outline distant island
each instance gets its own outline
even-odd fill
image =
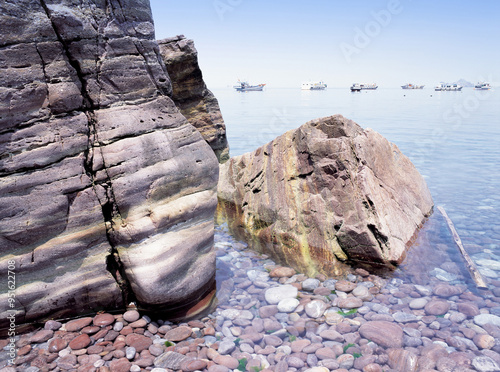
[[[465,80],[466,79],[460,79],[453,84],[457,84],[463,87],[474,87],[474,84]]]

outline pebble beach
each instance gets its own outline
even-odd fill
[[[451,282],[442,272],[434,270],[434,275],[426,285],[412,283],[397,277],[382,278],[360,268],[345,278],[332,279],[321,275],[310,278],[288,267],[279,266],[268,257],[248,249],[245,243],[237,241],[221,227],[217,227],[215,238],[217,257],[217,291],[218,305],[215,311],[202,319],[178,324],[143,316],[134,309],[115,315],[104,313],[63,322],[49,320],[42,329],[16,336],[16,357],[14,365],[8,365],[10,345],[8,340],[0,340],[0,372],[23,371],[65,371],[134,372],[197,371],[220,372],[236,371],[379,372],[441,371],[458,372],[473,371],[488,372],[500,371],[500,281],[490,280],[491,289],[478,293],[459,281]]]

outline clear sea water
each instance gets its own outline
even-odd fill
[[[240,93],[229,87],[212,90],[219,102],[226,125],[231,157],[254,150],[288,130],[293,129],[312,119],[340,113],[365,128],[372,128],[397,145],[410,159],[425,178],[431,191],[436,206],[443,206],[454,223],[466,249],[488,280],[500,278],[500,221],[497,214],[500,208],[500,90],[479,91],[466,87],[460,92],[435,92],[431,87],[420,90],[403,90],[399,88],[380,88],[375,91],[351,93],[348,88],[329,88],[323,91],[303,91],[299,88],[267,88],[263,91]],[[437,260],[427,267],[428,271],[442,264],[442,256],[432,254],[443,249],[457,266],[463,266],[460,256],[442,217],[436,209],[420,235],[416,247],[409,250],[407,263],[422,262],[435,256]],[[398,274],[406,278],[416,274],[404,271],[408,264],[403,264]],[[448,273],[453,274],[453,269],[448,264]]]

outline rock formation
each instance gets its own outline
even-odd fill
[[[172,80],[173,93],[172,98],[177,106],[190,123],[196,127],[215,152],[220,162],[224,164],[229,158],[229,150],[225,133],[225,126],[217,100],[210,90],[208,90],[202,78],[202,73],[198,65],[197,54],[193,41],[187,39],[182,35],[158,41],[160,48],[160,53],[165,63],[169,75]]]
[[[387,265],[399,263],[405,252],[406,246],[432,209],[433,205],[430,193],[424,180],[409,160],[399,149],[373,130],[364,130],[352,121],[338,115],[311,121],[297,129],[288,132],[253,152],[232,158],[220,168],[218,215],[226,218],[233,230],[241,229],[253,239],[254,243],[288,264],[310,274],[318,271],[330,274],[341,274],[348,267],[343,264],[352,261],[377,263]]]
[[[104,309],[122,308],[130,301],[136,301],[139,307],[148,311],[164,311],[181,314],[205,297],[214,287],[215,255],[213,249],[213,214],[215,210],[218,163],[216,157],[201,135],[181,114],[170,97],[172,90],[171,82],[156,43],[149,2],[145,0],[116,1],[21,0],[0,3],[0,231],[0,269],[6,274],[9,261],[15,261],[15,308],[8,308],[6,286],[0,293],[0,328],[6,327],[8,314],[15,312],[17,325],[49,317],[58,318]]]

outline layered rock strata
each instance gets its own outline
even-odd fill
[[[225,217],[234,230],[241,230],[253,239],[256,246],[272,253],[282,261],[310,274],[318,271],[329,274],[341,274],[348,268],[343,264],[352,261],[391,265],[402,261],[406,247],[425,219],[432,212],[433,202],[425,181],[410,161],[399,149],[373,130],[364,130],[351,120],[338,115],[311,121],[297,129],[288,132],[253,152],[232,158],[220,168],[218,217]]]
[[[159,40],[160,53],[165,63],[169,75],[172,80],[173,93],[172,98],[184,116],[197,128],[216,154],[221,164],[229,160],[229,148],[227,143],[225,126],[217,100],[211,91],[207,89],[202,77],[202,72],[199,67],[197,53],[192,40],[187,39],[182,35],[166,39]]]
[[[131,300],[144,310],[182,312],[208,293],[214,285],[215,259],[213,248],[213,215],[216,205],[217,159],[198,131],[183,117],[171,99],[171,82],[156,43],[149,1],[139,0],[119,1],[22,0],[0,3],[0,215],[0,268],[5,274],[13,261],[15,268],[15,307],[9,307],[7,287],[0,293],[0,328],[7,326],[7,315],[15,313],[17,325],[48,317],[59,318],[105,309],[122,308]]]

